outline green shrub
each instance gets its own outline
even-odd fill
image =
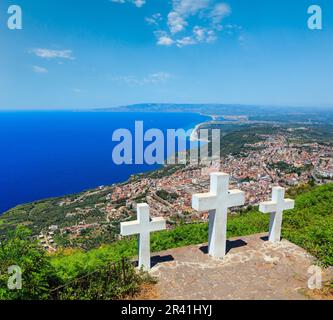
[[[36,242],[31,240],[29,230],[19,226],[14,232],[10,232],[7,239],[1,243],[0,250],[0,299],[13,299],[17,300],[24,299],[49,299],[49,288],[58,284],[59,280],[55,274],[55,270],[50,263],[50,259],[46,256],[45,252]],[[8,273],[8,268],[14,265],[20,267],[22,274],[22,289],[16,290],[9,290],[7,285],[10,276]]]
[[[139,292],[140,286],[143,282],[153,281],[146,272],[138,272],[130,261],[124,259],[120,262],[111,264],[108,266],[94,271],[88,274],[75,278],[74,280],[63,286],[51,291],[52,299],[57,300],[110,300],[119,299],[128,296],[132,296]]]
[[[2,243],[0,250],[0,299],[45,299],[50,298],[50,291],[60,285],[67,284],[61,292],[60,299],[113,299],[118,298],[125,294],[134,294],[145,275],[136,273],[133,269],[129,269],[129,281],[125,283],[116,275],[109,275],[104,269],[111,264],[124,258],[131,258],[137,256],[137,237],[131,237],[85,252],[81,250],[64,250],[49,258],[36,242],[32,241],[26,229],[18,227],[15,232],[10,234],[7,240]],[[333,266],[333,183],[306,191],[307,187],[297,190],[296,209],[284,212],[283,229],[282,233],[283,237],[302,247],[317,258],[325,266]],[[151,234],[151,251],[157,252],[172,248],[208,242],[208,223],[196,223],[179,225],[175,229]],[[228,237],[242,236],[258,233],[267,232],[269,227],[269,215],[253,210],[246,212],[230,215],[228,222]],[[10,291],[5,289],[8,280],[7,269],[11,265],[19,265],[23,272],[23,289],[18,291]],[[78,280],[83,277],[91,279],[87,282]]]
[[[283,232],[283,237],[302,247],[321,261],[325,266],[333,265],[333,184],[315,188],[310,191],[305,187],[297,189],[296,209],[284,213]],[[74,277],[83,270],[88,271],[111,262],[116,261],[124,257],[135,257],[137,254],[137,244],[136,237],[132,237],[86,252],[79,251],[69,255],[59,254],[52,259],[52,264],[57,271],[57,274],[63,279],[69,279]],[[173,230],[164,231],[152,234],[151,239],[151,251],[157,252],[172,248],[196,244],[206,243],[208,240],[208,223],[182,224]],[[267,232],[269,227],[269,215],[261,213],[255,210],[249,212],[231,215],[228,220],[228,237],[232,237],[248,235],[258,233]]]

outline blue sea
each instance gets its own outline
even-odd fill
[[[117,142],[112,142],[112,133],[119,128],[127,128],[134,134],[135,121],[143,121],[145,130],[152,128],[158,128],[165,132],[169,129],[189,129],[201,122],[207,121],[207,117],[196,114],[182,113],[124,113],[102,112],[53,112],[0,112],[0,214],[17,205],[42,199],[76,193],[103,185],[109,185],[127,180],[130,175],[157,169],[159,165],[115,165],[112,160],[112,151]]]

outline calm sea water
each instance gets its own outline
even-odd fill
[[[0,112],[0,213],[20,204],[46,198],[76,193],[84,190],[127,180],[131,174],[149,171],[157,168],[157,166],[141,165],[129,165],[115,166],[112,161],[112,150],[116,143],[112,141],[112,133],[119,128],[126,128],[134,132],[135,121],[144,121],[144,129],[158,128],[164,131],[168,129],[191,128],[209,118],[195,114],[167,113],[118,113],[96,112]]]

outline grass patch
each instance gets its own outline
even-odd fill
[[[118,299],[128,295],[136,295],[143,284],[148,284],[153,280],[146,278],[145,274],[137,273],[130,262],[125,272],[122,264],[119,272],[111,272],[110,266],[115,262],[124,261],[137,256],[137,237],[131,237],[88,251],[76,249],[64,249],[56,254],[47,256],[45,252],[36,241],[31,241],[31,234],[28,229],[19,225],[14,233],[10,232],[7,239],[2,242],[0,259],[2,268],[0,274],[0,281],[3,285],[0,291],[0,299],[47,299],[51,296],[55,299]],[[296,209],[285,212],[283,226],[283,237],[302,247],[317,258],[323,266],[333,266],[333,183],[325,186],[306,188],[298,188],[295,193],[296,201]],[[172,248],[204,243],[208,242],[208,223],[198,223],[196,224],[183,224],[170,231],[164,231],[152,234],[151,241],[151,251],[156,252]],[[269,227],[269,215],[260,213],[255,209],[248,212],[243,211],[235,215],[231,215],[228,220],[228,238],[267,232]],[[20,265],[25,275],[25,283],[24,290],[16,291],[5,290],[8,279],[7,268],[14,264]],[[57,295],[53,296],[56,288]]]
[[[310,191],[301,194],[297,196],[295,209],[290,211],[285,212],[283,226],[283,237],[302,247],[317,258],[325,266],[333,266],[333,184],[317,187]],[[61,278],[67,280],[72,278],[84,271],[90,271],[114,261],[117,261],[123,257],[128,258],[133,257],[137,255],[137,241],[135,237],[126,239],[85,252],[76,250],[67,252],[62,252],[52,257],[52,262]],[[156,252],[172,248],[204,243],[208,241],[208,223],[200,223],[194,224],[181,225],[170,231],[164,231],[152,234],[151,241],[151,248],[152,252]],[[228,238],[232,237],[243,236],[263,232],[267,232],[269,227],[269,215],[254,210],[247,213],[230,216],[228,220]]]

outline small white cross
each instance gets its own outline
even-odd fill
[[[150,251],[150,233],[166,229],[166,220],[163,218],[154,218],[150,220],[149,208],[148,204],[137,204],[137,220],[135,221],[125,222],[121,223],[121,235],[125,236],[138,234],[139,236],[138,247],[139,245],[139,268],[143,267],[142,268],[146,271],[150,270],[151,266]]]
[[[214,257],[219,258],[223,258],[226,253],[227,223],[227,216],[228,208],[245,204],[245,193],[239,190],[228,190],[229,186],[229,175],[224,173],[211,173],[210,188],[210,192],[203,194],[194,194],[192,200],[192,208],[199,211],[209,211],[209,254]]]
[[[285,195],[285,188],[279,187],[273,187],[272,197],[272,201],[266,202],[261,203],[260,206],[259,211],[265,213],[271,213],[270,220],[269,241],[274,242],[279,242],[281,239],[281,232],[283,215],[283,211],[293,209],[295,206],[295,201],[290,199],[284,199]]]

